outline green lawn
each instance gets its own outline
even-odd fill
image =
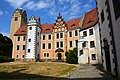
[[[47,77],[45,78],[50,77],[59,77],[65,75],[69,72],[76,69],[77,67],[75,66],[62,63],[52,62],[40,62],[34,63],[36,62],[21,63],[23,62],[19,63],[16,62],[12,63],[0,63],[0,78],[3,79],[27,79],[36,78],[40,78]]]

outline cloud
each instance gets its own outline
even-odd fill
[[[0,10],[0,16],[3,15],[3,11]]]
[[[5,36],[9,37],[10,34],[6,32],[0,32],[2,34]]]
[[[11,6],[15,8],[19,8],[20,7],[25,3],[30,0],[4,0],[7,1],[9,3],[10,3]]]
[[[50,7],[52,4],[53,6],[54,0],[40,0],[36,2],[35,1],[31,1],[26,4],[25,7],[28,9],[33,10],[46,8]]]

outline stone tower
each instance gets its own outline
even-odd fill
[[[13,37],[15,32],[17,31],[20,26],[21,28],[21,25],[26,25],[27,23],[27,16],[26,11],[23,11],[21,7],[20,9],[16,9],[12,16],[11,24],[10,31],[10,37],[12,40],[13,42]]]
[[[40,56],[39,58],[40,54],[39,56],[40,48],[40,38],[41,30],[40,19],[37,19],[33,16],[32,15],[28,22],[27,27],[27,34],[26,47],[25,58],[28,60],[39,60]]]

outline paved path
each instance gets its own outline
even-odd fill
[[[68,75],[67,78],[73,79],[76,80],[119,80],[115,78],[109,74],[108,74],[97,69],[96,68],[95,66],[87,65],[81,65],[78,69]]]

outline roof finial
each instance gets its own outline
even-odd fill
[[[59,16],[60,18],[60,14],[59,12]]]

